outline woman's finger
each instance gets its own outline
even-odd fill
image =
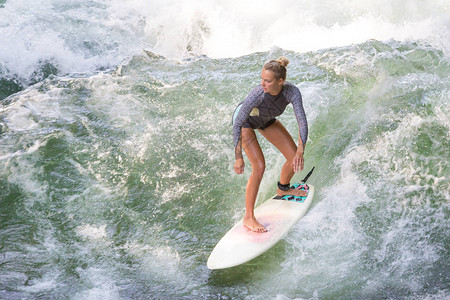
[[[292,164],[295,174],[296,173],[298,172],[299,164],[298,157],[295,157]]]

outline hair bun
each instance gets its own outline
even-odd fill
[[[288,59],[284,57],[279,57],[279,58],[275,60],[271,60],[264,65],[263,69],[273,72],[276,79],[286,79],[286,71],[287,73],[286,67],[289,63]]]
[[[279,57],[276,61],[280,63],[281,66],[286,67],[289,63],[290,62],[287,58],[282,56],[283,57]]]

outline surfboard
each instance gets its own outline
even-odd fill
[[[208,269],[222,269],[237,266],[245,263],[259,256],[268,250],[284,237],[293,226],[305,215],[311,204],[314,194],[314,185],[300,184],[303,186],[297,187],[307,191],[307,197],[301,197],[285,196],[282,198],[276,196],[269,199],[255,209],[255,215],[257,219],[267,230],[267,232],[260,233],[252,231],[243,226],[243,220],[241,220],[230,229],[219,241],[208,258],[207,265]]]

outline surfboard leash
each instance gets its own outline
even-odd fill
[[[313,172],[315,168],[315,166],[314,166],[305,177],[301,182],[303,183],[307,183],[306,182],[309,178]]]

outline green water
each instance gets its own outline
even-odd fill
[[[45,80],[3,100],[0,107],[0,298],[143,299],[175,298],[182,299],[441,299],[449,296],[449,177],[450,169],[449,114],[449,58],[428,44],[369,41],[361,44],[300,54],[280,49],[227,59],[197,58],[180,62],[142,53],[114,70],[90,76],[50,76]],[[234,175],[231,127],[231,115],[235,107],[258,82],[262,62],[281,55],[289,57],[288,81],[298,86],[302,92],[310,130],[305,157],[306,169],[317,166],[309,182],[317,187],[314,201],[308,213],[280,243],[260,257],[244,265],[230,269],[213,271],[206,269],[208,255],[222,235],[243,216],[245,184],[251,170],[247,161],[244,176]],[[260,202],[274,193],[283,159],[273,146],[259,136],[266,159],[266,172],[259,195]],[[290,106],[280,119],[295,138],[299,132]]]

